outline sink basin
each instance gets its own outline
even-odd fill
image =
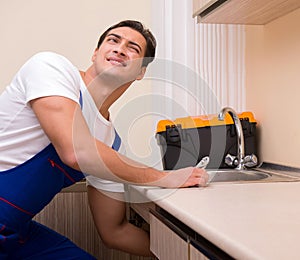
[[[265,179],[270,177],[270,174],[251,170],[208,170],[208,172],[210,176],[210,181],[213,182],[228,182],[247,181],[257,181]]]
[[[217,183],[220,182],[236,183],[251,182],[283,182],[300,181],[300,178],[297,178],[292,176],[273,173],[259,169],[251,170],[246,170],[224,169],[219,169],[217,170],[207,169],[207,171],[210,177],[209,178],[209,182]]]

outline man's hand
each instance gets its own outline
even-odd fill
[[[191,168],[193,167],[189,168],[181,169],[181,171],[185,171],[189,172],[192,171],[190,175],[187,179],[186,181],[181,187],[200,186],[206,186],[208,181],[209,176],[208,175],[206,171],[202,168]]]
[[[203,169],[192,167],[187,167],[189,168],[184,168],[167,172],[164,172],[165,176],[158,181],[153,183],[145,184],[146,185],[151,185],[169,188],[180,188],[196,186],[206,186],[209,177],[206,171]]]

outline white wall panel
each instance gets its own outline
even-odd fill
[[[245,38],[244,27],[239,25],[203,24],[196,24],[196,19],[192,19],[192,1],[170,0],[153,0],[152,5],[157,8],[160,16],[158,18],[156,11],[152,12],[152,27],[161,33],[157,34],[158,42],[158,57],[162,59],[170,60],[174,63],[180,63],[183,69],[181,82],[185,83],[180,87],[182,91],[176,89],[177,81],[165,83],[165,89],[153,87],[153,92],[159,92],[173,99],[175,103],[179,103],[184,107],[185,113],[180,114],[172,108],[169,114],[173,117],[211,113],[217,113],[224,106],[232,106],[236,111],[241,111],[245,109]],[[193,70],[194,76],[192,80],[190,76],[189,70]],[[208,84],[203,84],[202,79]]]

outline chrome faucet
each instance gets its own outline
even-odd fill
[[[218,119],[222,121],[224,121],[225,117],[225,114],[228,113],[232,118],[233,119],[237,134],[237,164],[236,169],[239,170],[245,169],[244,162],[243,162],[245,154],[244,142],[244,138],[242,126],[239,118],[237,114],[233,109],[229,107],[226,107],[222,109],[218,116]]]

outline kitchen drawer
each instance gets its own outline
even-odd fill
[[[172,230],[166,225],[156,217],[152,214],[150,214],[150,250],[161,260],[173,260],[177,259],[184,260],[188,260],[189,258],[188,252],[189,248],[189,244],[185,238],[180,236]]]

